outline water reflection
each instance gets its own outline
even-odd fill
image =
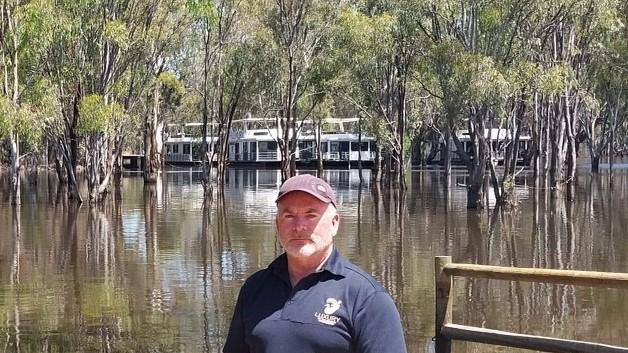
[[[204,202],[199,173],[192,169],[172,169],[154,184],[145,188],[140,175],[127,175],[111,193],[108,203],[99,208],[76,207],[67,202],[65,187],[57,183],[56,176],[39,172],[39,183],[24,185],[23,207],[15,209],[9,206],[6,187],[0,194],[0,287],[0,344],[15,352],[54,351],[74,352],[151,351],[219,352],[239,288],[248,275],[265,266],[282,252],[274,231],[274,202],[281,174],[272,170],[229,170],[224,193],[217,194],[210,205]],[[326,171],[324,175],[337,190],[342,222],[336,243],[343,254],[378,278],[391,293],[400,308],[410,353],[429,351],[433,327],[433,255],[452,255],[457,262],[515,266],[627,272],[628,266],[625,231],[628,221],[625,211],[628,175],[616,172],[612,191],[606,176],[579,175],[574,202],[566,202],[534,187],[524,174],[517,181],[520,206],[509,213],[495,208],[482,212],[466,211],[465,177],[461,171],[453,171],[451,187],[445,189],[446,180],[438,170],[417,170],[408,175],[408,190],[402,193],[372,182],[367,170],[362,185],[356,170]],[[628,298],[623,291],[552,285],[478,280],[456,280],[455,322],[527,333],[628,345],[628,329],[622,323],[628,309]],[[504,349],[456,342],[456,352],[498,352]]]

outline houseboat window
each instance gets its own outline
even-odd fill
[[[178,154],[179,152],[179,145],[177,144],[172,145],[173,147],[173,152],[174,154]]]
[[[298,147],[300,152],[300,158],[303,159],[312,159],[314,156],[314,141],[302,141],[298,143]]]
[[[323,153],[327,153],[328,151],[328,143],[326,142],[321,142],[320,147],[321,152]]]
[[[201,156],[201,152],[200,154],[201,148],[201,144],[199,143],[193,143],[192,146],[192,156],[193,160],[199,160]]]
[[[275,151],[277,148],[277,143],[274,141],[264,141],[257,143],[260,145],[258,146],[260,151]]]
[[[264,136],[270,134],[266,131],[262,131],[264,132],[254,132],[253,135],[256,136]]]
[[[359,149],[358,142],[351,142],[351,151],[358,151]],[[362,142],[361,145],[361,151],[368,151],[368,142]]]
[[[349,150],[350,145],[348,141],[342,141],[341,143],[340,141],[340,146],[339,151],[342,152],[348,152]]]
[[[171,152],[171,146],[168,144],[166,144],[166,154],[170,154]]]
[[[370,144],[370,150],[372,151],[376,151],[377,149],[377,143],[375,141],[371,141]]]
[[[190,153],[190,144],[183,144],[183,154],[189,155]]]

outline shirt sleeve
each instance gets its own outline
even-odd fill
[[[249,348],[245,341],[245,331],[243,317],[243,307],[245,287],[244,285],[240,291],[236,304],[227,337],[225,344],[223,348],[223,353],[250,353]]]
[[[379,353],[383,352],[392,353],[407,353],[404,336],[400,318],[398,311],[391,297],[385,292],[379,291],[370,296],[356,314],[354,323],[356,351],[362,353]]]

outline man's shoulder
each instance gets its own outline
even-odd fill
[[[271,268],[264,268],[259,270],[247,277],[242,287],[244,291],[249,291],[254,292],[261,286],[265,284],[269,284],[269,279],[273,276]]]
[[[250,283],[254,283],[267,279],[268,276],[272,275],[272,269],[268,268],[264,268],[258,270],[246,278],[245,283],[245,284]]]
[[[383,286],[371,275],[359,266],[347,260],[345,260],[343,264],[345,269],[344,273],[346,278],[349,280],[352,285],[359,287],[369,292],[377,292],[382,291],[386,292]]]

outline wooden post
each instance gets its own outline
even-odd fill
[[[451,339],[442,336],[441,331],[444,325],[452,322],[452,305],[453,300],[450,300],[450,293],[453,292],[453,278],[444,272],[444,267],[452,262],[451,256],[437,256],[435,259],[435,353],[451,353]]]

